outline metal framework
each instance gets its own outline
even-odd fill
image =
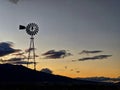
[[[38,25],[34,23],[29,23],[26,27],[22,25],[19,26],[19,29],[26,29],[26,33],[31,36],[30,39],[30,43],[28,51],[28,57],[27,61],[28,59],[27,67],[28,67],[30,59],[33,59],[34,65],[34,70],[36,70],[36,65],[35,56],[36,58],[35,49],[34,39],[34,35],[36,35],[38,33],[39,29]]]

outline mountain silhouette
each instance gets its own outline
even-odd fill
[[[0,82],[3,83],[7,83],[5,82],[10,83],[15,83],[13,82],[18,83],[60,83],[64,84],[62,83],[71,84],[77,83],[75,84],[81,83],[85,83],[83,84],[88,83],[93,83],[93,82],[81,80],[82,81],[74,79],[68,77],[57,75],[50,74],[43,72],[38,71],[30,69],[21,65],[4,64],[0,64]]]
[[[120,90],[119,83],[117,84],[112,84],[97,82],[84,80],[78,79],[80,80],[70,78],[68,77],[57,75],[49,74],[44,72],[33,70],[21,65],[2,64],[0,64],[0,90],[6,90],[10,89],[15,90],[31,90],[35,89],[36,90],[40,90],[42,87],[42,90],[46,89],[49,90],[49,89],[52,90],[56,89],[59,90],[81,90],[79,89],[84,90]]]

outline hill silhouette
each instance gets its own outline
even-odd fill
[[[23,90],[32,90],[34,89],[39,90],[42,86],[42,90],[45,88],[46,89],[51,89],[53,90],[55,88],[55,89],[60,90],[68,89],[71,90],[80,90],[78,89],[87,90],[94,90],[92,89],[99,90],[120,90],[119,85],[117,84],[111,84],[95,82],[91,81],[83,80],[78,80],[63,76],[50,74],[44,72],[38,71],[33,70],[28,68],[21,65],[2,64],[0,64],[0,90],[8,90],[8,88],[13,90],[14,89],[21,90],[25,89]],[[57,88],[54,87],[59,87]]]
[[[30,69],[21,65],[4,64],[3,64],[0,64],[0,82],[3,83],[7,83],[5,82],[10,83],[15,83],[13,82],[18,83],[63,83],[70,84],[68,83],[72,84],[71,83],[75,84],[74,83],[76,84],[81,83],[85,83],[83,84],[88,83],[92,83],[94,82],[90,82],[82,80],[80,81],[81,80],[76,80],[68,77],[57,75],[50,74],[43,72]]]

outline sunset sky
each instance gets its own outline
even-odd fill
[[[23,51],[29,47],[29,40],[30,36],[26,34],[25,30],[19,30],[19,25],[23,25],[27,26],[30,23],[34,23],[38,24],[39,28],[39,32],[35,37],[35,41],[36,53],[40,57],[36,58],[37,64],[37,70],[41,70],[43,68],[48,68],[54,72],[52,73],[72,77],[90,77],[97,76],[112,77],[116,77],[120,76],[120,39],[119,41],[120,35],[120,0],[20,0],[16,3],[9,0],[0,0],[0,42],[4,42],[9,41],[14,43],[14,49],[22,49]],[[56,51],[64,50],[72,55],[62,58],[58,58],[46,59],[41,55],[45,53],[50,50],[54,50]],[[84,54],[78,54],[84,50],[93,51],[98,50],[102,52],[96,53]],[[104,58],[98,59],[90,59],[90,57],[100,56],[101,55],[111,55]],[[1,58],[6,58],[11,56],[6,56]],[[32,68],[34,65],[29,66]],[[89,59],[85,59],[89,57]]]

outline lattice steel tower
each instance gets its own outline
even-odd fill
[[[26,29],[26,32],[29,36],[30,34],[30,43],[28,53],[28,59],[27,57],[28,61],[27,66],[27,68],[29,64],[29,60],[32,59],[33,59],[34,66],[34,70],[36,70],[36,65],[35,56],[36,58],[35,50],[34,39],[34,35],[36,35],[38,33],[39,29],[38,25],[34,23],[30,23],[26,26],[20,25],[19,26],[20,31],[22,29]],[[31,55],[31,53],[32,53],[32,54]]]

